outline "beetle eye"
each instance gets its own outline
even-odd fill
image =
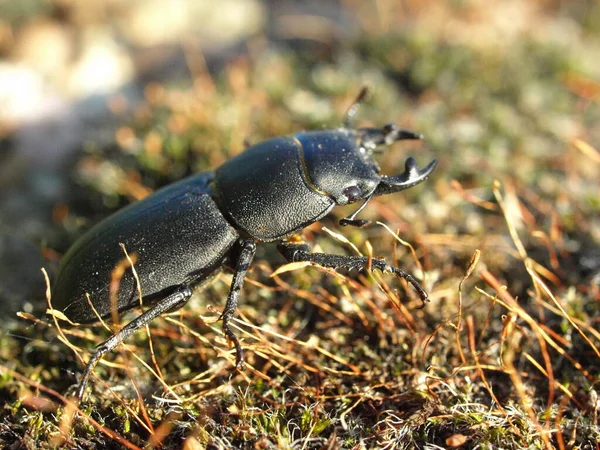
[[[361,197],[361,190],[356,186],[350,186],[346,188],[345,188],[343,192],[344,194],[348,199],[348,203],[353,203],[360,199]]]

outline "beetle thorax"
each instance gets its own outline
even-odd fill
[[[299,142],[292,137],[281,137],[265,141],[253,146],[226,162],[215,171],[215,189],[220,203],[235,226],[255,238],[264,241],[274,241],[291,234],[318,220],[329,212],[335,204],[331,198],[309,185],[305,176],[301,151]]]

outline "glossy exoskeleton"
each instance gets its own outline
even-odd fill
[[[132,269],[126,270],[120,280],[115,306],[110,300],[111,273],[124,257],[122,243],[129,253],[137,255],[135,270],[140,281],[144,304],[148,309],[99,346],[90,359],[77,390],[77,397],[82,398],[88,378],[99,360],[126,338],[161,314],[181,308],[189,299],[195,286],[210,278],[224,266],[232,267],[234,274],[228,297],[221,317],[223,333],[235,345],[237,369],[243,365],[242,348],[229,323],[235,311],[245,275],[253,260],[257,242],[278,242],[278,248],[288,262],[306,261],[334,269],[365,270],[369,268],[393,273],[410,283],[425,303],[428,295],[412,276],[382,259],[312,253],[309,246],[293,235],[328,214],[336,206],[365,201],[355,213],[341,221],[342,225],[364,226],[367,221],[354,218],[372,197],[403,191],[424,181],[435,168],[435,160],[420,170],[412,157],[407,159],[403,173],[395,176],[382,175],[373,157],[376,147],[407,139],[422,139],[421,135],[390,125],[379,128],[351,128],[350,121],[364,97],[364,90],[349,111],[343,127],[317,131],[305,131],[289,136],[273,138],[252,146],[211,172],[200,173],[170,185],[112,215],[92,228],[71,247],[62,260],[53,289],[53,306],[74,322],[87,323],[109,316],[116,310],[120,312],[139,306],[139,297]]]

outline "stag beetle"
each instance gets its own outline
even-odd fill
[[[53,290],[53,307],[62,312],[73,322],[87,323],[139,306],[140,301],[133,271],[130,267],[122,276],[115,302],[110,300],[111,273],[124,257],[121,242],[128,252],[137,254],[135,266],[143,294],[143,304],[152,306],[101,344],[89,360],[76,392],[80,400],[83,396],[87,381],[99,360],[136,331],[160,315],[181,308],[190,298],[194,287],[209,279],[225,266],[232,268],[234,273],[228,297],[221,316],[223,333],[236,349],[236,370],[243,366],[242,346],[230,326],[245,276],[253,260],[257,242],[278,242],[278,249],[288,262],[304,261],[335,269],[361,270],[374,269],[393,273],[410,283],[425,304],[428,295],[412,276],[382,259],[314,253],[295,233],[326,216],[334,206],[364,201],[357,211],[340,221],[341,225],[364,226],[368,221],[356,219],[357,215],[373,197],[402,191],[424,181],[437,165],[435,160],[420,170],[412,156],[406,160],[404,173],[394,176],[382,175],[373,157],[375,148],[401,140],[422,139],[422,135],[389,124],[379,128],[352,128],[351,121],[368,92],[364,88],[347,113],[342,128],[300,132],[291,136],[277,137],[254,145],[224,163],[213,172],[203,172],[167,186],[142,200],[128,206],[102,221],[76,241],[61,261]]]

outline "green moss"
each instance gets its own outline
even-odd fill
[[[395,122],[426,134],[425,144],[396,146],[377,157],[385,174],[399,173],[408,154],[422,163],[434,157],[440,162],[429,182],[404,194],[373,201],[361,216],[383,221],[413,246],[433,301],[422,310],[414,293],[388,274],[367,277],[352,273],[338,279],[314,267],[270,276],[281,261],[273,249],[263,247],[248,277],[262,285],[246,283],[238,314],[248,367],[238,374],[224,355],[231,351],[215,323],[227,294],[227,275],[217,279],[171,319],[151,323],[152,340],[158,365],[177,399],[128,351],[112,353],[94,372],[111,390],[93,378],[85,404],[69,430],[69,446],[87,448],[121,445],[99,430],[87,417],[142,447],[151,436],[146,421],[156,430],[165,425],[164,448],[181,448],[187,439],[221,448],[352,448],[421,448],[427,445],[450,446],[448,439],[465,437],[463,448],[545,448],[537,427],[550,423],[549,443],[557,447],[558,432],[582,448],[600,439],[591,406],[600,363],[592,348],[526,272],[506,223],[511,221],[528,256],[541,269],[537,274],[591,342],[600,345],[591,330],[597,311],[593,275],[579,263],[598,243],[597,163],[569,144],[577,136],[597,148],[593,127],[600,119],[599,105],[567,80],[595,78],[588,50],[598,35],[579,8],[561,5],[561,12],[540,10],[528,29],[498,45],[453,38],[433,26],[425,11],[387,32],[381,27],[368,27],[353,39],[334,43],[326,52],[295,52],[281,45],[225,65],[210,78],[214,91],[197,91],[190,84],[152,85],[155,93],[117,125],[128,139],[111,128],[116,141],[108,147],[89,145],[72,175],[81,182],[91,210],[70,209],[67,232],[75,236],[80,226],[132,201],[143,187],[154,189],[194,172],[214,168],[252,142],[298,130],[340,125],[347,107],[365,81],[375,90],[356,118],[359,125]],[[0,336],[0,424],[0,447],[20,440],[30,448],[47,447],[67,410],[41,407],[40,397],[62,406],[62,399],[50,391],[35,390],[33,381],[64,395],[82,371],[80,362],[56,337],[56,330],[22,321]],[[421,272],[410,251],[379,226],[341,230],[336,221],[349,211],[341,209],[320,223],[350,239],[365,255],[368,241],[375,256],[383,256],[413,274]],[[353,250],[315,226],[306,231],[307,238],[326,252],[351,255]],[[448,23],[461,19],[466,27],[479,25],[477,2],[449,2]],[[70,340],[90,353],[108,332],[83,326]],[[476,248],[482,252],[480,262],[462,288],[461,328],[457,331],[458,286]],[[145,332],[127,341],[130,350],[154,369]],[[586,18],[575,25],[581,32],[557,44],[557,34],[539,38],[550,22],[558,34],[569,20]],[[492,189],[496,179],[510,213],[504,217]],[[570,391],[571,400],[543,374],[548,360],[557,382]],[[144,418],[130,376],[139,387],[148,419]],[[243,73],[245,88],[232,84],[231,77]],[[509,361],[515,366],[521,385],[510,377]],[[562,351],[539,340],[546,333]],[[598,13],[597,5],[588,5],[590,18]],[[380,288],[385,283],[393,299]],[[500,404],[490,397],[489,385]]]

